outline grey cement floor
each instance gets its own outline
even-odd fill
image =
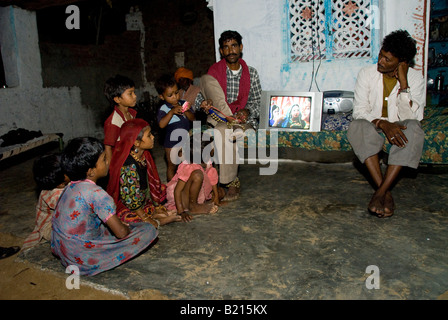
[[[445,165],[431,168],[424,166],[417,171],[405,172],[393,191],[397,207],[395,215],[388,219],[380,219],[367,213],[366,207],[373,190],[356,163],[280,162],[276,176],[259,176],[259,165],[242,164],[239,174],[243,184],[241,198],[222,207],[216,215],[196,217],[193,222],[172,224],[161,227],[158,241],[144,254],[113,270],[88,278],[82,278],[82,282],[126,294],[143,290],[153,290],[171,299],[312,300],[342,299],[391,300],[413,299],[434,300],[446,295],[448,288],[448,213],[446,205],[448,201],[448,169]],[[34,154],[0,165],[0,232],[25,238],[33,228],[36,198],[31,171]],[[17,257],[49,270],[63,274],[65,270],[49,250],[49,244],[45,243]],[[163,160],[159,149],[154,151],[161,176],[165,176]],[[366,271],[369,266],[374,266],[376,272]],[[378,289],[368,287],[377,284]]]

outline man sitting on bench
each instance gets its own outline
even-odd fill
[[[365,164],[377,188],[368,205],[369,211],[379,217],[389,217],[393,215],[395,206],[390,190],[397,178],[402,167],[407,166],[414,169],[418,167],[422,152],[424,140],[424,134],[420,122],[423,118],[425,102],[425,83],[422,73],[410,67],[416,53],[416,42],[407,31],[399,30],[391,33],[384,38],[376,65],[365,67],[359,72],[355,88],[353,119],[347,133],[347,137],[356,155],[361,162]],[[381,133],[386,137],[391,145],[388,160],[388,165],[384,177],[381,170],[378,153],[382,150],[385,140]]]

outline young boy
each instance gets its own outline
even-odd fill
[[[114,147],[119,138],[120,129],[123,123],[131,119],[136,118],[137,111],[134,108],[137,101],[137,97],[135,93],[135,83],[130,79],[121,75],[117,75],[108,79],[105,84],[104,93],[106,97],[114,108],[113,112],[107,119],[104,124],[104,144],[107,158],[110,162]]]
[[[155,86],[161,100],[165,102],[159,109],[157,117],[160,129],[166,129],[165,133],[164,144],[167,163],[167,183],[171,180],[175,174],[176,170],[176,166],[171,159],[170,155],[172,148],[182,141],[182,137],[172,134],[175,129],[184,129],[183,134],[187,135],[190,128],[190,121],[195,121],[195,116],[188,106],[188,110],[182,111],[182,105],[185,100],[179,100],[179,90],[175,79],[169,75],[163,75],[156,81]]]

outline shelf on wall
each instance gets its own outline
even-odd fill
[[[433,18],[438,18],[443,17],[448,15],[448,8],[443,8],[445,9],[441,9],[431,10],[430,17]]]

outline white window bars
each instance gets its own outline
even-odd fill
[[[372,34],[374,14],[376,6],[372,4],[373,0],[289,0],[289,21],[291,61],[304,62],[315,60],[347,59],[371,57],[372,53]]]

